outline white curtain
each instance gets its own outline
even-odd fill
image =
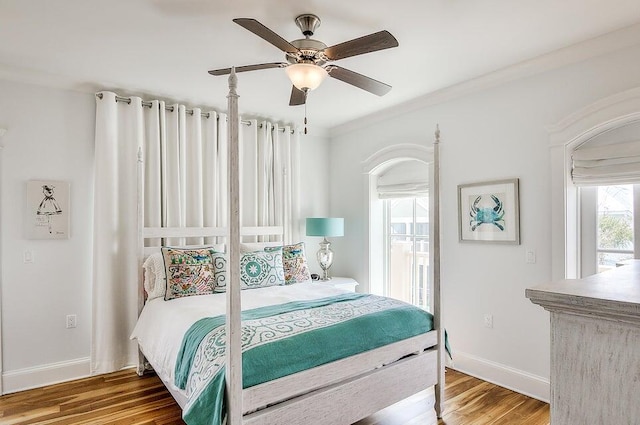
[[[640,182],[640,140],[631,142],[591,146],[593,145],[585,144],[577,148],[572,154],[573,165],[572,170],[572,181],[577,185],[631,184]]]
[[[96,150],[93,308],[92,373],[106,373],[137,363],[137,346],[128,339],[137,318],[138,245],[137,234],[137,151],[142,147],[144,162],[144,227],[224,227],[227,223],[227,114],[188,109],[183,105],[169,105],[157,100],[143,104],[141,98],[131,98],[130,102],[117,102],[115,93],[103,92],[98,95],[96,114]],[[299,135],[291,133],[291,128],[253,120],[241,129],[242,226],[284,225],[286,242],[298,241],[301,223],[298,200],[299,160]],[[164,241],[145,241],[148,246],[195,244],[224,242],[213,238],[169,238]]]
[[[299,242],[301,224],[299,202],[299,134],[287,126],[282,126],[266,121],[251,120],[247,128],[242,126],[240,150],[241,187],[242,193],[241,199],[242,221],[244,226],[283,226],[285,243]],[[244,237],[245,242],[281,241],[278,237],[260,236],[262,237]]]
[[[282,127],[265,121],[261,123],[258,135],[258,171],[259,196],[256,210],[258,215],[257,226],[284,226],[284,243],[294,243],[299,241],[301,224],[299,201],[299,181],[300,177],[299,162],[300,141],[298,132],[292,132],[291,127],[287,126]]]
[[[137,154],[143,143],[145,132],[143,105],[140,98],[133,97],[129,103],[116,103],[115,94],[106,92],[97,100],[96,117],[94,201],[94,225],[92,315],[91,372],[95,374],[110,372],[135,363],[137,358],[136,343],[128,340],[137,317],[138,271],[137,248]]]

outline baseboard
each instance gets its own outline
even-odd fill
[[[520,370],[458,351],[455,351],[454,360],[448,367],[517,392],[548,403],[550,399],[550,383],[548,379]]]
[[[77,379],[88,377],[90,374],[90,360],[88,357],[63,362],[53,363],[41,366],[26,368],[2,373],[2,386],[3,394],[11,393]]]

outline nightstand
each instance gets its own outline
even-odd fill
[[[356,287],[358,286],[358,282],[351,278],[343,277],[332,277],[332,279],[328,281],[317,281],[322,284],[334,286],[334,287],[346,290],[353,292],[356,292]]]

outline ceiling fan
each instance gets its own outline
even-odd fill
[[[253,18],[238,18],[233,21],[283,51],[287,62],[275,62],[236,67],[235,72],[241,72],[275,68],[284,68],[293,84],[289,105],[301,105],[306,103],[307,93],[320,85],[327,75],[379,96],[386,94],[391,90],[391,86],[366,76],[333,64],[334,61],[354,56],[399,46],[394,36],[387,31],[381,31],[328,47],[322,42],[311,38],[321,21],[317,16],[310,14],[304,14],[297,17],[295,21],[305,38],[289,42]],[[231,68],[224,68],[208,71],[212,75],[226,75],[231,72]]]

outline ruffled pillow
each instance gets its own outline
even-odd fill
[[[147,295],[147,301],[165,296],[166,288],[166,277],[163,257],[161,253],[157,252],[150,255],[143,264],[144,278],[144,288]]]

